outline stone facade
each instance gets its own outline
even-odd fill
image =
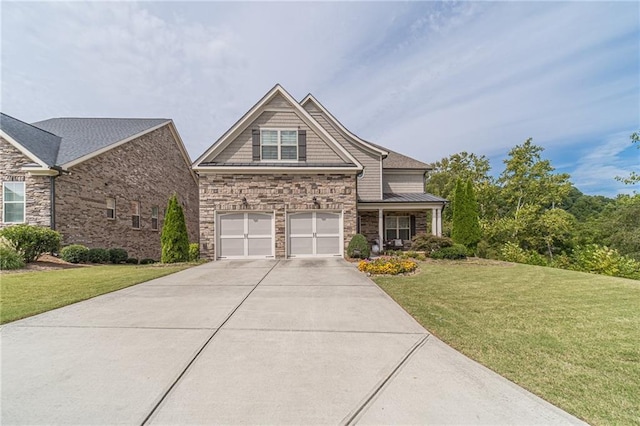
[[[244,211],[256,211],[275,212],[275,258],[286,258],[286,239],[285,230],[286,212],[318,209],[343,212],[343,230],[345,253],[346,247],[356,231],[356,175],[334,174],[253,174],[236,175],[202,174],[200,176],[200,234],[201,256],[212,260],[215,259],[215,212]],[[315,197],[320,207],[314,206],[313,197]],[[242,202],[243,196],[248,201],[245,207]]]
[[[360,220],[360,233],[366,237],[368,241],[372,243],[379,237],[379,233],[378,229],[379,225],[378,211],[365,211],[367,210],[358,212]],[[396,211],[390,210],[383,210],[383,217],[390,216],[415,216],[415,233],[411,236],[423,233],[431,232],[431,226],[427,227],[427,218],[428,210],[420,210],[410,211],[400,210]],[[383,227],[384,225],[384,218],[383,220]]]
[[[183,207],[190,241],[198,243],[198,196],[197,183],[190,171],[190,166],[182,155],[168,126],[160,128],[70,168],[70,174],[56,177],[56,229],[62,233],[64,245],[75,243],[85,245],[91,248],[125,248],[130,257],[160,259],[161,250],[160,237],[165,211],[169,197],[175,192]],[[140,202],[140,230],[132,227],[131,202]],[[116,210],[115,219],[106,218],[106,198],[116,198]],[[151,210],[153,206],[158,206],[158,230],[152,230]]]
[[[32,176],[20,169],[27,164],[35,163],[2,137],[0,139],[0,174],[1,183],[12,181],[25,182],[25,219],[26,223],[49,227],[51,223],[51,178],[48,176]],[[4,223],[3,200],[3,188],[0,186],[0,228],[13,225],[12,223]]]

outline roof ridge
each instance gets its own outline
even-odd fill
[[[168,118],[156,117],[52,117],[47,119],[39,121],[35,123],[42,122],[52,120],[56,120],[79,119],[88,119],[86,120],[94,119],[117,120],[159,120],[172,121]]]
[[[29,123],[14,117],[8,114],[0,112],[0,114],[1,114],[19,122],[25,124],[29,126],[34,127],[43,132],[50,134],[59,138],[62,139],[60,136],[41,128],[36,125],[32,123]]]

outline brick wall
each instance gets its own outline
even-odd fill
[[[214,212],[245,211],[275,211],[276,258],[286,258],[285,233],[285,211],[306,210],[314,209],[313,197],[315,196],[321,209],[343,211],[344,241],[345,249],[356,230],[356,190],[355,175],[351,176],[339,174],[320,174],[300,175],[296,174],[260,175],[221,175],[201,174],[200,179],[200,233],[201,255],[209,259],[215,259],[215,233]],[[247,199],[247,206],[243,208],[242,201],[243,196]]]
[[[30,176],[25,172],[21,170],[22,165],[34,163],[27,157],[7,141],[0,137],[0,228],[13,225],[12,223],[6,224],[2,222],[3,218],[3,204],[2,200],[3,194],[2,183],[8,181],[25,181],[26,200],[25,211],[25,222],[30,224],[50,227],[50,177],[46,176]]]
[[[131,257],[160,259],[160,237],[165,211],[169,197],[175,192],[183,206],[191,243],[198,241],[198,192],[197,185],[190,172],[190,168],[181,153],[168,126],[163,127],[70,168],[71,174],[56,178],[56,216],[57,228],[63,235],[63,244],[79,243],[87,246],[108,248],[119,247],[126,249]],[[140,202],[140,230],[132,229],[131,201]],[[116,198],[116,219],[108,219],[106,215],[106,197]],[[151,210],[154,205],[159,207],[158,231],[151,229]]]

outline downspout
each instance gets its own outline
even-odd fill
[[[63,174],[70,174],[70,172],[61,168],[60,166],[51,166],[50,169],[58,172],[56,175],[50,176],[50,227],[52,230],[56,230],[56,210],[55,206],[56,194],[56,190],[55,179]]]

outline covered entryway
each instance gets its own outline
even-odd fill
[[[288,213],[287,234],[288,257],[331,256],[342,256],[343,249],[342,226],[342,212],[332,212],[315,211],[311,212]]]
[[[242,213],[229,213],[219,214],[217,223],[218,237],[218,258],[265,258],[274,257],[274,217],[273,213],[246,212]]]

